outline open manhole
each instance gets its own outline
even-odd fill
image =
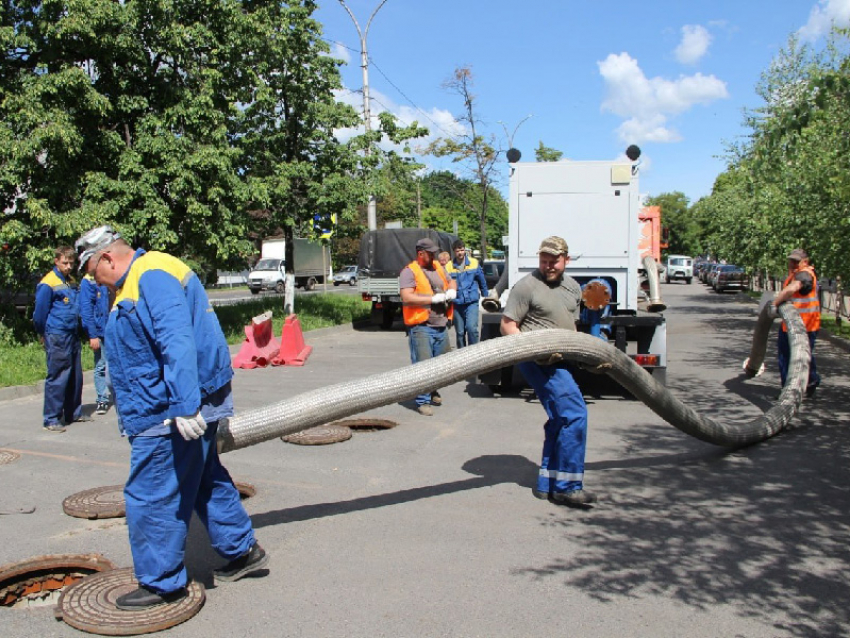
[[[352,432],[349,427],[333,424],[326,424],[307,429],[293,434],[280,437],[285,442],[301,445],[322,445],[335,443],[347,440],[351,438]]]
[[[100,519],[124,517],[126,513],[125,502],[123,493],[124,485],[114,485],[94,488],[73,494],[65,498],[63,502],[63,510],[67,515],[91,520]],[[242,500],[250,498],[256,495],[256,488],[251,484],[243,482],[234,482]]]
[[[205,601],[205,591],[200,583],[192,581],[187,585],[187,596],[175,602],[136,611],[119,610],[115,604],[117,598],[134,590],[138,587],[132,568],[122,568],[96,574],[87,577],[61,593],[54,615],[75,628],[87,632],[101,635],[118,636],[136,635],[161,631],[186,621],[198,613]]]
[[[349,428],[355,432],[371,432],[389,429],[396,427],[398,423],[389,419],[373,418],[357,418],[335,421],[331,425],[343,426]]]
[[[85,554],[81,555],[47,555],[37,556],[24,561],[8,564],[0,567],[0,607],[25,608],[50,605],[55,604],[63,588],[74,584],[88,575],[115,569],[114,565],[100,554]]]
[[[0,465],[8,464],[14,462],[20,458],[19,454],[10,450],[0,449]]]

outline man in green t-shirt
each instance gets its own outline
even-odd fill
[[[567,506],[586,507],[596,501],[596,496],[583,489],[583,477],[586,447],[587,423],[587,409],[581,392],[561,356],[553,355],[544,361],[526,362],[519,364],[521,372],[535,391],[548,416],[544,429],[545,434],[541,466],[533,496]],[[501,322],[502,335],[546,329],[564,329],[573,330],[580,311],[581,288],[574,279],[563,273],[570,260],[567,242],[562,237],[552,236],[543,240],[538,251],[539,263],[538,269],[528,274],[512,288]]]

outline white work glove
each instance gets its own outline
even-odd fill
[[[448,289],[445,293],[446,300],[449,301],[453,301],[456,299],[457,295],[457,291],[454,289]]]
[[[444,293],[438,293],[434,295],[433,295],[431,299],[431,304],[441,304],[446,302],[446,294]]]
[[[200,438],[206,432],[207,425],[199,410],[195,415],[166,420],[166,424],[171,425],[173,422],[176,426],[178,431],[184,439],[188,441]]]

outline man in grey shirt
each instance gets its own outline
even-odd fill
[[[545,361],[525,362],[519,365],[521,372],[535,391],[548,416],[544,429],[545,434],[541,464],[534,496],[567,506],[586,507],[596,501],[596,496],[583,489],[583,477],[586,447],[587,423],[587,409],[581,392],[560,355],[554,355]],[[570,260],[566,241],[562,237],[552,236],[543,240],[538,251],[539,262],[538,269],[527,275],[512,288],[501,322],[502,335],[546,329],[562,329],[575,330],[581,302],[581,288],[575,280],[563,273]]]

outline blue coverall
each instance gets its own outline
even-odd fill
[[[97,284],[90,275],[86,275],[81,282],[79,296],[80,316],[83,328],[90,340],[96,338],[100,340],[101,348],[93,350],[94,358],[94,370],[93,374],[97,403],[108,403],[110,398],[106,376],[107,360],[105,354],[104,333],[109,311],[109,294],[106,286]]]
[[[55,266],[39,283],[36,289],[33,319],[36,332],[43,338],[47,364],[47,375],[44,388],[43,426],[72,422],[81,416],[83,376],[81,362],[81,347],[78,333],[79,323],[78,288],[66,279]]]
[[[213,548],[229,561],[247,553],[255,541],[253,527],[229,474],[219,461],[215,442],[218,420],[233,414],[230,380],[233,375],[227,343],[199,279],[184,263],[170,255],[138,249],[126,274],[116,283],[117,295],[105,330],[111,377],[124,426],[132,448],[130,474],[125,486],[126,514],[136,577],[140,584],[163,595],[185,587],[188,577],[183,563],[187,532],[193,509],[207,528]],[[199,408],[209,427],[200,439],[187,441],[164,420],[195,414]]]

